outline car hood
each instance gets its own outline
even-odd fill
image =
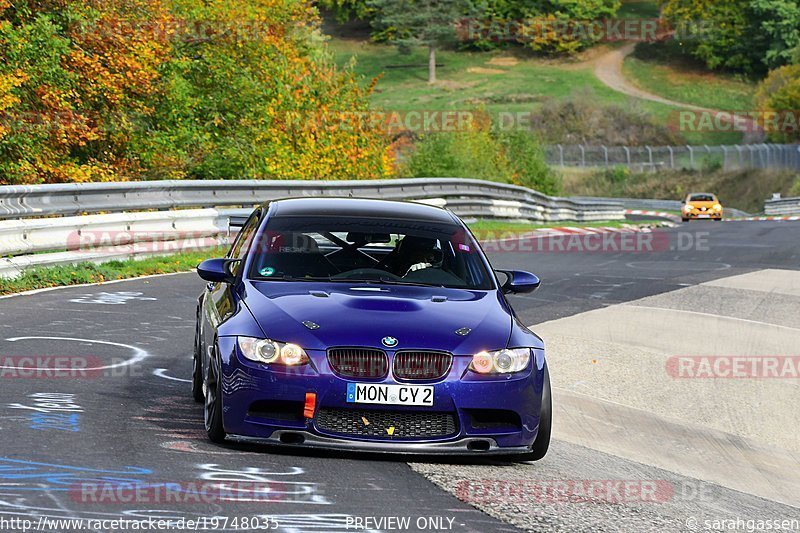
[[[498,291],[475,291],[412,286],[332,283],[253,281],[244,284],[244,301],[267,337],[284,342],[292,342],[310,350],[322,350],[336,346],[363,346],[381,348],[384,336],[398,339],[397,349],[421,349],[442,350],[461,355],[470,355],[480,351],[505,348],[511,333],[512,315]]]

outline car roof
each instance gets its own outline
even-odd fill
[[[697,196],[701,196],[702,195],[716,197],[716,195],[712,193],[700,192],[692,192],[687,195],[687,197]]]
[[[346,198],[292,198],[268,202],[271,217],[312,216],[347,217],[376,218],[390,218],[454,224],[456,220],[452,213],[442,208],[414,202],[393,201],[372,199]]]

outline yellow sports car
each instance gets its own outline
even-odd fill
[[[686,222],[693,219],[711,219],[719,221],[723,218],[723,207],[720,203],[718,198],[713,194],[707,193],[692,193],[687,196],[683,202],[682,213],[682,220]]]

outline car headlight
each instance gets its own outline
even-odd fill
[[[238,337],[238,344],[241,352],[246,359],[256,362],[270,364],[277,364],[289,366],[295,366],[304,365],[309,363],[309,359],[304,349],[295,344],[289,343],[282,343],[269,339],[259,339],[247,337]]]
[[[694,209],[693,208],[692,206],[687,204],[687,205],[684,206],[683,210],[686,212],[690,212]]]
[[[715,211],[720,211],[722,210],[722,206],[719,204],[715,204],[712,209]]]
[[[518,348],[516,349],[507,349],[489,352],[483,351],[474,355],[471,363],[469,369],[480,374],[503,374],[519,372],[526,369],[530,359],[530,348]]]

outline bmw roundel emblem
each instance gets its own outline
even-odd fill
[[[398,340],[399,339],[389,336],[382,338],[382,344],[387,347],[392,348],[397,346],[399,342]]]

